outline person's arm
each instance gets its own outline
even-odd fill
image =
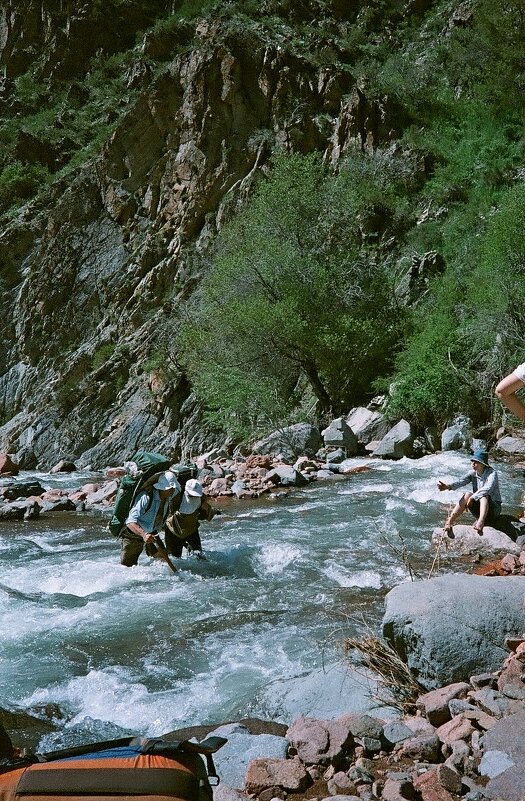
[[[460,487],[467,485],[471,480],[471,472],[466,475],[459,480],[455,482],[448,484],[440,480],[438,482],[438,488],[440,491],[447,490],[454,490]]]
[[[525,365],[520,365],[515,372],[508,375],[500,381],[495,390],[495,394],[506,407],[517,417],[525,421],[525,405],[515,393],[525,386],[525,381],[520,378],[521,373],[520,370]]]
[[[146,543],[152,541],[155,535],[151,532],[148,532],[137,522],[148,508],[150,504],[150,500],[148,494],[144,492],[139,495],[137,500],[130,510],[126,522],[127,528],[138,536],[142,538]]]

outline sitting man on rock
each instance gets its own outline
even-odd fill
[[[168,553],[178,558],[182,555],[183,545],[190,553],[195,551],[197,558],[205,558],[202,552],[202,546],[199,531],[200,520],[210,521],[219,511],[212,508],[208,501],[203,495],[203,486],[197,479],[189,479],[185,485],[183,493],[174,496],[170,501],[170,513],[166,521],[165,530],[165,542]]]
[[[494,526],[501,512],[501,498],[497,473],[488,465],[488,453],[483,450],[475,450],[471,459],[472,470],[456,482],[448,484],[438,480],[438,490],[454,490],[471,483],[473,492],[465,492],[451,512],[444,525],[444,531],[447,536],[454,539],[453,524],[467,508],[477,519],[472,528],[481,536],[485,524]]]

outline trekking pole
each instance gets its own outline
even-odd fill
[[[165,561],[173,573],[178,573],[177,569],[171,560],[168,554],[164,544],[162,540],[158,534],[154,536],[154,541],[157,551],[158,557]]]

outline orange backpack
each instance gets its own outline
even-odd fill
[[[0,801],[113,801],[213,801],[212,785],[219,782],[211,755],[227,742],[225,738],[211,737],[199,744],[190,741],[172,742],[160,739],[129,738],[16,759],[0,760]],[[206,756],[207,767],[200,755]]]

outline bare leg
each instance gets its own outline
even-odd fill
[[[481,536],[483,534],[484,522],[486,518],[488,511],[489,505],[487,497],[481,497],[479,504],[479,516],[477,520],[473,526],[474,530],[478,532]]]
[[[453,525],[457,519],[461,516],[466,509],[472,493],[465,493],[455,506],[449,516],[445,522],[444,529],[448,534],[451,529]]]
[[[500,381],[496,388],[495,393],[504,405],[515,415],[520,419],[525,420],[525,406],[515,393],[520,389],[525,386],[524,382],[515,375],[511,374]]]

